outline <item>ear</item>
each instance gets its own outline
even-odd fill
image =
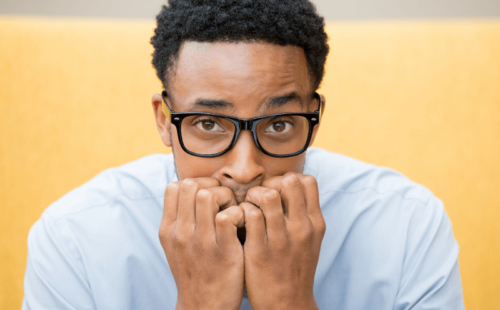
[[[152,97],[152,105],[155,117],[157,129],[164,144],[168,147],[172,147],[172,142],[170,138],[170,121],[164,114],[162,110],[162,104],[164,104],[162,98],[160,94],[154,94]]]
[[[321,124],[322,118],[323,117],[326,106],[326,100],[324,96],[322,95],[320,95],[321,101],[322,103],[319,118],[319,123],[314,127],[313,131],[309,145],[310,146],[312,145],[315,139],[317,133]]]

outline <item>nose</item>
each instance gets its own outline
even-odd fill
[[[265,169],[261,164],[264,155],[257,147],[249,130],[242,130],[235,145],[229,152],[225,154],[226,158],[226,164],[219,172],[219,179],[223,183],[231,183],[235,187],[243,187],[259,185],[265,177]]]

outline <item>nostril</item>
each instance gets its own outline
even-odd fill
[[[225,178],[232,179],[232,177],[230,175],[226,174],[223,175]]]

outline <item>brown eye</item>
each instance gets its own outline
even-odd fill
[[[275,132],[282,132],[285,128],[285,123],[283,122],[277,122],[273,124],[273,128]]]
[[[213,122],[209,121],[203,121],[202,124],[203,129],[208,130],[212,130],[215,124]]]
[[[222,129],[215,121],[204,119],[206,120],[201,120],[196,123],[196,126],[201,130],[207,132],[222,131]]]
[[[274,122],[267,127],[265,131],[267,132],[274,133],[285,133],[289,131],[292,127],[292,124],[286,121],[277,121],[275,122]]]

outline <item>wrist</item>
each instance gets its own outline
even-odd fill
[[[319,309],[315,300],[314,295],[305,297],[294,296],[293,298],[289,296],[287,297],[276,297],[271,299],[265,298],[260,300],[260,302],[256,300],[254,296],[251,296],[254,298],[250,298],[250,302],[254,310],[315,310]]]
[[[215,298],[216,299],[206,300],[203,302],[195,302],[192,300],[189,302],[183,302],[178,299],[176,305],[175,310],[236,310],[240,309],[241,301],[238,303],[232,302],[231,303],[223,302],[219,299]]]
[[[314,296],[311,298],[309,298],[305,300],[293,300],[287,303],[280,308],[278,309],[297,310],[317,310],[319,309],[316,303]],[[276,309],[278,308],[274,308],[272,309]]]

